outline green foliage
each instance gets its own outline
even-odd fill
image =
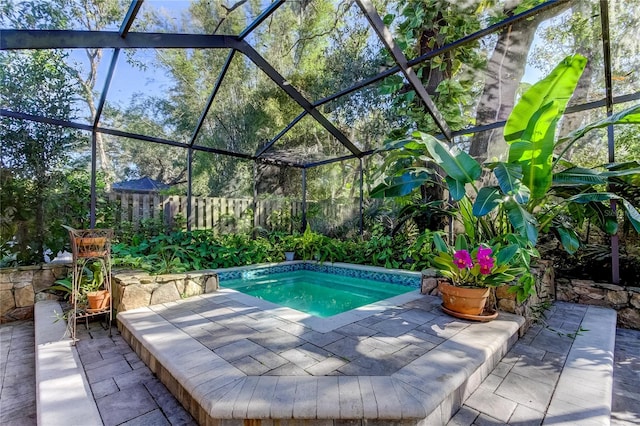
[[[2,187],[1,200],[3,220],[2,234],[0,244],[3,257],[8,256],[20,264],[42,263],[45,250],[49,248],[55,251],[62,248],[61,229],[56,221],[60,210],[72,209],[77,197],[73,196],[69,207],[61,209],[59,195],[64,189],[62,184],[73,178],[70,172],[62,167],[69,161],[71,152],[86,140],[76,130],[43,123],[19,121],[4,116],[0,120],[0,138],[2,142]],[[70,83],[73,72],[66,64],[67,55],[57,51],[37,50],[26,53],[3,52],[0,57],[0,96],[4,99],[3,108],[31,114],[51,117],[64,120],[75,119],[74,101],[78,93]]]
[[[62,292],[64,300],[70,300],[71,296],[73,293],[73,286],[72,277],[70,276],[63,279],[56,280],[53,285],[47,289],[51,291]]]
[[[210,231],[193,231],[189,232],[173,232],[148,238],[134,236],[131,241],[137,245],[129,245],[121,243],[112,246],[114,265],[142,269],[154,274],[160,274],[174,272],[183,272],[191,270],[222,268],[277,261],[281,260],[281,251],[268,239],[259,237],[254,240],[244,234],[215,235]]]
[[[584,57],[575,54],[561,62],[550,75],[524,93],[507,121],[505,128],[505,138],[510,145],[508,161],[486,164],[499,185],[477,188],[481,168],[477,161],[462,151],[448,146],[431,136],[420,132],[414,132],[412,140],[402,139],[400,147],[409,147],[405,154],[432,161],[444,170],[445,176],[439,184],[447,186],[454,200],[459,201],[459,218],[475,244],[515,231],[535,246],[539,232],[555,228],[566,251],[573,252],[577,249],[578,235],[569,227],[560,225],[553,219],[563,212],[574,215],[578,212],[595,220],[597,225],[608,232],[614,231],[610,215],[599,214],[608,208],[604,203],[615,198],[620,201],[629,221],[636,230],[640,232],[640,215],[635,207],[620,195],[601,191],[600,186],[624,178],[628,184],[640,177],[640,170],[635,163],[628,163],[624,166],[608,165],[602,170],[580,168],[561,158],[553,159],[553,152],[558,143],[573,143],[590,130],[613,124],[625,124],[640,123],[639,106],[632,107],[600,122],[588,125],[556,143],[556,125],[562,115],[566,104],[576,86],[586,62]],[[412,174],[414,168],[401,168],[372,191],[372,196],[384,196],[393,187],[392,193],[403,193],[413,190],[420,182],[407,183],[407,191],[398,188],[399,177]],[[467,200],[466,185],[470,185],[475,193],[470,215]],[[431,179],[440,179],[436,174],[426,175]],[[397,142],[391,142],[389,146],[398,146]],[[562,170],[554,170],[561,165]]]
[[[398,14],[384,16],[385,23],[389,26],[397,25],[394,36],[395,40],[409,60],[441,47],[480,29],[482,8],[473,2],[444,2],[437,0],[410,0],[397,3]],[[473,97],[477,95],[478,87],[473,77],[477,69],[485,67],[486,57],[482,49],[477,49],[477,42],[466,44],[413,67],[447,123],[453,129],[460,129],[471,124]],[[384,80],[381,90],[385,93],[394,94],[392,109],[405,126],[428,132],[437,129],[431,118],[426,112],[425,107],[410,85],[405,83],[401,76],[395,75]],[[387,62],[391,64],[391,59],[387,57]],[[388,56],[385,50],[383,56]]]
[[[285,232],[289,231],[290,225],[292,222],[291,217],[291,213],[290,209],[274,209],[269,215],[267,219],[267,224],[270,230],[276,232]]]
[[[103,289],[104,279],[104,275],[102,270],[102,266],[100,262],[92,262],[81,267],[82,273],[79,283],[79,293],[75,302],[81,304],[85,302],[87,293],[97,291]],[[74,302],[73,291],[73,276],[71,271],[68,276],[62,279],[56,280],[47,290],[61,294],[63,300],[67,301]]]
[[[428,231],[415,235],[398,232],[394,237],[385,232],[384,228],[379,225],[369,239],[341,239],[330,238],[312,231],[309,227],[301,234],[272,233],[265,237],[260,236],[253,238],[246,234],[215,235],[210,231],[172,232],[147,238],[143,234],[133,236],[128,244],[121,242],[112,246],[113,266],[141,269],[153,274],[173,273],[194,270],[224,268],[270,262],[279,262],[283,260],[285,251],[295,251],[299,259],[326,262],[341,262],[415,270],[420,270],[428,267],[427,257],[432,251],[432,233]]]
[[[55,255],[58,251],[69,250],[69,235],[63,225],[68,225],[80,229],[89,227],[90,181],[89,173],[82,169],[56,171],[50,176],[49,184],[43,194],[42,208],[46,219],[44,225],[44,247],[50,250]],[[35,217],[34,208],[27,197],[31,193],[33,184],[32,179],[16,177],[5,171],[0,174],[2,186],[0,201],[6,212],[2,217],[1,241],[6,242],[16,239],[23,242],[16,245],[6,244],[0,246],[0,258],[5,259],[4,265],[40,263],[41,259],[35,255],[32,244],[35,225],[34,221]],[[97,196],[97,223],[99,227],[110,227],[114,222],[114,206],[105,196]],[[104,194],[105,183],[100,173],[97,180],[97,193]]]

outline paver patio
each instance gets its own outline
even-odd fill
[[[117,409],[121,414],[112,413],[103,418],[104,424],[129,424],[170,425],[195,424],[195,422],[124,341],[115,328],[111,337],[96,323],[92,323],[89,333],[80,326],[81,339],[78,343],[78,352],[87,372],[110,360],[117,365],[124,359],[130,367],[125,372],[114,371],[114,375],[90,384],[101,414],[106,410]],[[548,313],[548,326],[538,325],[529,330],[514,346],[510,352],[494,369],[477,391],[502,402],[505,411],[491,410],[490,405],[478,406],[483,412],[472,407],[477,396],[472,395],[448,424],[457,425],[510,424],[514,425],[539,424],[544,413],[529,407],[528,401],[519,404],[508,396],[502,396],[498,390],[508,385],[507,376],[515,374],[538,377],[542,383],[549,382],[557,375],[558,367],[563,365],[563,353],[573,340],[563,330],[568,331],[569,322],[580,324],[580,306],[557,302]],[[35,385],[34,348],[27,342],[33,342],[33,321],[22,321],[0,325],[0,364],[2,375],[2,390],[0,394],[0,424],[5,425],[35,425]],[[627,426],[640,424],[640,331],[618,329],[616,335],[613,395],[612,425]],[[286,354],[303,365],[311,361],[291,350]],[[140,394],[131,410],[121,401],[127,401],[133,392]],[[511,413],[507,420],[501,420],[507,412]]]

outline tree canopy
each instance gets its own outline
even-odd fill
[[[21,155],[47,149],[61,153],[47,167],[73,167],[72,160],[89,159],[89,144],[78,144],[75,133],[62,127],[94,131],[98,166],[108,183],[147,175],[173,186],[173,193],[186,194],[190,176],[192,194],[207,196],[253,196],[256,175],[258,196],[301,196],[300,169],[307,169],[308,198],[354,198],[360,177],[359,159],[364,163],[367,188],[374,185],[385,158],[373,153],[400,129],[439,133],[424,97],[403,72],[410,65],[447,126],[455,133],[450,143],[482,160],[505,154],[500,128],[522,91],[567,54],[582,53],[589,62],[560,127],[564,135],[588,121],[606,115],[607,72],[612,76],[611,96],[617,110],[638,99],[639,46],[630,35],[640,31],[640,0],[620,2],[512,0],[420,1],[374,0],[375,16],[364,12],[369,1],[325,0],[293,2],[250,0],[168,2],[111,0],[33,0],[3,4],[1,11],[4,75],[23,68],[25,58],[49,58],[33,74],[4,85],[1,112],[3,123],[3,170],[27,163]],[[569,154],[588,158],[593,164],[606,159],[607,144],[605,131],[591,134]],[[628,159],[638,152],[637,133],[622,131],[616,135],[616,150]],[[379,17],[397,51],[390,53],[370,23]],[[608,34],[611,51],[611,63],[606,63],[602,45]],[[38,31],[53,29],[69,32],[44,35]],[[28,39],[15,30],[34,30]],[[41,126],[56,134],[36,133]],[[397,65],[398,53],[409,63]],[[606,6],[609,20],[603,20],[602,6]],[[38,42],[50,48],[31,50]],[[52,119],[63,127],[42,124]],[[30,134],[31,146],[20,132]],[[47,86],[55,83],[61,91]]]

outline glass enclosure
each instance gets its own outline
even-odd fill
[[[269,175],[286,186],[284,197],[302,197],[302,169],[307,173],[306,190],[314,197],[335,200],[359,196],[359,159],[363,159],[369,181],[384,163],[379,151],[388,139],[418,129],[439,135],[444,127],[456,136],[448,140],[481,160],[502,157],[507,152],[501,127],[522,92],[549,73],[565,56],[578,53],[588,57],[588,65],[558,130],[561,136],[590,121],[606,116],[607,73],[611,71],[612,109],[619,110],[639,99],[640,43],[635,35],[640,29],[640,0],[601,2],[586,0],[559,2],[454,1],[418,4],[388,0],[373,1],[374,11],[365,12],[367,2],[328,0],[308,2],[254,0],[245,2],[169,1],[120,2],[110,9],[98,2],[72,2],[69,10],[56,9],[57,1],[11,2],[1,14],[2,37],[3,91],[0,120],[13,127],[45,122],[97,133],[97,168],[112,182],[151,176],[171,185],[175,193],[214,197],[227,196],[253,198],[255,185],[260,199],[276,189]],[[605,162],[610,154],[605,131],[592,133],[569,151],[573,158],[588,156],[591,163]],[[58,86],[44,87],[37,78],[20,78],[20,69],[34,71],[58,64]],[[613,145],[623,159],[630,157],[628,132],[622,131]],[[340,190],[325,187],[322,175],[350,176]],[[610,63],[603,54],[603,39],[610,38]],[[607,6],[608,19],[603,27],[602,4]],[[57,108],[65,92],[68,107]],[[25,98],[40,93],[38,103]],[[26,38],[18,30],[33,30]],[[433,115],[442,115],[441,123],[434,122]],[[51,28],[61,33],[40,33]],[[79,7],[86,3],[92,14]]]

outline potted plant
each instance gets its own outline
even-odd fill
[[[295,253],[299,246],[299,237],[296,235],[284,235],[280,241],[280,245],[284,253],[285,257],[285,261],[293,261],[295,257]]]
[[[518,236],[513,234],[503,236],[500,241],[495,240],[490,242],[472,246],[465,235],[458,235],[453,246],[448,246],[438,233],[433,235],[434,254],[428,257],[431,264],[445,280],[440,280],[438,288],[442,296],[444,312],[460,318],[475,320],[488,321],[498,316],[496,310],[485,305],[491,293],[491,289],[504,284],[513,283],[517,280],[534,280],[527,266],[533,250],[527,247],[527,243]]]
[[[104,274],[100,262],[95,262],[82,268],[82,274],[78,286],[78,293],[74,295],[73,284],[73,275],[55,281],[54,285],[48,289],[62,293],[62,298],[66,301],[82,310],[86,310],[91,313],[106,310],[110,305],[110,295],[108,290],[104,289]],[[67,318],[65,313],[61,318]]]
[[[109,307],[110,296],[109,291],[103,288],[104,280],[104,274],[101,262],[94,262],[89,265],[90,274],[83,277],[80,284],[80,292],[86,296],[88,305],[89,312],[95,312],[103,310]]]

